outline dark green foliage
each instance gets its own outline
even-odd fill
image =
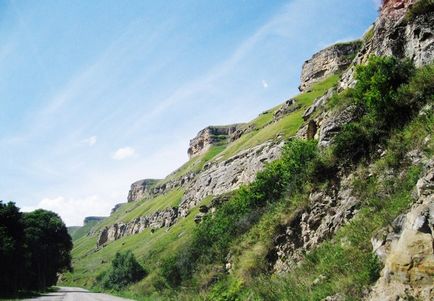
[[[13,295],[19,291],[26,290],[43,290],[57,282],[57,273],[71,268],[71,261],[70,252],[72,248],[72,243],[66,227],[58,215],[52,212],[43,210],[37,210],[31,213],[22,214],[16,206],[12,203],[4,204],[0,201],[0,294]]]
[[[22,221],[22,215],[14,203],[9,202],[7,205],[0,201],[0,292],[15,292],[20,288],[21,278],[24,272],[22,267],[24,240],[24,227]]]
[[[72,242],[66,227],[60,217],[56,214],[50,211],[40,209],[24,215],[25,233],[27,250],[26,255],[29,268],[28,272],[26,276],[29,280],[27,287],[28,289],[39,290],[56,284],[57,280],[57,273],[63,271],[71,269],[71,259],[70,252],[72,248]]]
[[[376,147],[386,141],[392,131],[401,128],[420,110],[425,103],[433,101],[434,93],[434,66],[428,66],[416,71],[411,63],[407,60],[401,61],[392,57],[378,57],[372,56],[368,64],[357,68],[356,76],[357,82],[353,90],[338,97],[343,97],[346,103],[350,98],[362,113],[359,119],[345,126],[335,139],[334,156],[339,159],[345,164],[353,164],[373,153]]]
[[[420,0],[414,4],[409,10],[406,16],[406,20],[410,21],[414,20],[416,17],[420,15],[429,13],[434,11],[434,0]]]
[[[112,262],[111,268],[106,272],[101,275],[98,280],[100,280],[104,288],[110,289],[119,290],[125,287],[130,284],[134,283],[140,280],[145,277],[147,273],[143,267],[139,264],[135,257],[133,253],[130,250],[125,252],[117,252]]]
[[[175,286],[180,285],[182,281],[190,278],[197,264],[206,264],[212,262],[223,262],[231,242],[237,237],[250,229],[260,218],[268,205],[280,200],[286,195],[290,195],[302,189],[308,176],[313,171],[313,163],[318,154],[315,142],[309,141],[291,140],[286,146],[281,158],[266,166],[264,170],[257,174],[257,178],[251,185],[243,187],[212,216],[206,216],[194,233],[193,240],[190,246],[180,254],[165,260],[162,264],[162,275],[170,285]]]
[[[353,92],[356,100],[356,104],[365,109],[367,113],[375,115],[378,121],[385,121],[389,124],[404,117],[401,114],[402,99],[398,88],[404,84],[408,83],[413,74],[415,69],[412,63],[407,60],[401,61],[393,57],[382,57],[372,56],[367,65],[361,65],[356,68],[356,77],[357,83]]]

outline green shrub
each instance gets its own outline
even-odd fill
[[[284,149],[281,159],[275,161],[265,167],[263,171],[258,173],[255,181],[247,186],[240,188],[230,200],[222,205],[214,215],[205,216],[204,220],[196,229],[193,235],[192,243],[176,256],[165,260],[162,265],[162,275],[171,286],[179,286],[181,282],[190,278],[195,268],[199,263],[204,264],[224,261],[231,243],[234,239],[246,232],[257,222],[266,210],[267,206],[280,200],[285,196],[295,193],[303,188],[307,179],[313,168],[313,163],[318,156],[318,152],[315,141],[303,141],[294,139],[288,142]]]
[[[119,290],[130,284],[134,283],[140,280],[146,276],[146,272],[143,267],[139,264],[134,255],[130,250],[125,252],[117,252],[113,260],[112,261],[112,265],[110,269],[99,276],[97,280],[99,280],[104,288],[109,289]]]
[[[407,13],[406,17],[407,21],[413,21],[416,17],[420,15],[429,13],[434,11],[434,0],[420,0],[414,4],[409,10]]]
[[[354,88],[354,94],[357,104],[371,114],[375,114],[379,122],[384,120],[391,122],[390,118],[397,119],[401,118],[400,112],[395,112],[396,107],[399,106],[402,100],[399,94],[398,88],[409,82],[415,70],[413,64],[408,60],[399,60],[393,57],[382,57],[372,56],[367,65],[361,65],[356,68],[356,78],[357,82]]]
[[[357,82],[354,88],[348,92],[337,96],[334,102],[339,103],[342,98],[344,103],[351,99],[359,108],[362,113],[359,119],[347,124],[336,137],[334,145],[334,156],[345,164],[352,164],[374,153],[376,147],[386,141],[392,131],[400,128],[410,121],[420,110],[424,104],[434,101],[434,69],[433,65],[428,66],[415,70],[413,65],[407,60],[401,61],[392,57],[380,57],[372,56],[367,65],[357,67],[356,73]]]

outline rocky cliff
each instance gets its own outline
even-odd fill
[[[172,189],[182,187],[186,190],[179,207],[172,207],[157,211],[149,215],[139,217],[128,223],[120,222],[104,228],[100,233],[97,242],[97,247],[126,236],[140,233],[149,228],[154,229],[171,226],[178,221],[179,218],[186,217],[192,209],[200,205],[202,200],[209,196],[220,196],[239,188],[242,184],[246,184],[253,181],[258,171],[262,170],[265,164],[278,158],[281,152],[283,145],[283,141],[270,141],[242,152],[228,159],[221,162],[213,162],[206,165],[202,171],[197,174],[190,174],[163,184],[157,184],[150,190],[146,180],[138,181],[133,184],[129,195],[137,196],[136,200],[149,198],[152,196],[162,195]]]
[[[432,300],[434,291],[434,217],[434,163],[432,159],[432,133],[425,133],[426,128],[405,132],[387,149],[385,145],[375,145],[369,157],[361,163],[344,165],[337,156],[334,162],[324,162],[317,177],[328,179],[316,182],[317,178],[306,184],[305,190],[292,199],[290,188],[284,187],[286,195],[277,206],[268,204],[268,199],[254,210],[248,211],[224,231],[242,234],[234,238],[231,246],[226,246],[220,259],[211,262],[200,276],[200,291],[213,287],[219,296],[242,286],[237,282],[228,289],[223,282],[229,279],[241,279],[251,293],[256,277],[275,273],[268,283],[274,288],[279,285],[278,279],[284,279],[283,290],[295,293],[279,300],[313,300],[344,301],[349,295],[355,299],[378,300]],[[166,258],[162,256],[165,248],[176,251],[176,268],[182,266],[190,250],[179,247],[191,238],[193,227],[210,226],[208,222],[216,220],[219,212],[237,189],[254,181],[257,175],[268,163],[280,158],[287,137],[280,133],[262,140],[257,137],[264,133],[257,128],[260,123],[267,131],[282,124],[287,127],[297,125],[291,136],[317,141],[319,152],[326,157],[337,136],[348,123],[362,119],[363,110],[354,103],[333,106],[330,101],[344,89],[355,85],[354,72],[357,65],[366,63],[370,55],[389,55],[412,60],[416,66],[423,66],[434,61],[433,12],[427,12],[408,18],[408,11],[415,1],[385,0],[379,17],[363,40],[329,47],[315,54],[303,66],[300,89],[306,97],[317,83],[336,73],[342,75],[338,86],[336,81],[305,103],[296,97],[290,98],[281,105],[262,114],[254,122],[224,126],[211,126],[201,130],[191,142],[188,151],[191,161],[164,180],[142,180],[132,184],[128,197],[128,203],[114,211],[112,218],[92,234],[98,248],[89,251],[81,258],[94,253],[107,254],[125,243],[138,248],[149,265],[158,270]],[[357,239],[363,241],[363,263],[372,264],[381,274],[344,275],[352,263],[345,253]],[[400,209],[386,218],[376,213],[386,204],[394,209],[392,202],[402,200],[391,195],[397,191],[409,198]],[[349,231],[353,225],[363,228],[372,214],[380,225],[354,238]],[[405,192],[398,190],[414,166],[420,169]],[[214,145],[226,149],[208,161],[201,161],[204,156]],[[301,290],[312,291],[326,283],[309,298],[298,298]],[[329,267],[323,261],[330,260],[339,264],[327,270],[315,270],[316,266]],[[406,150],[389,158],[387,152],[403,145]],[[409,142],[408,135],[424,133],[423,139]],[[318,273],[313,276],[303,274],[305,268]],[[280,123],[289,116],[297,116],[288,123]],[[418,116],[432,110],[432,106],[427,106]],[[220,218],[222,228],[231,222]],[[246,208],[232,207],[234,214]],[[325,257],[313,255],[319,248]],[[346,276],[342,282],[326,282]],[[237,295],[240,300],[248,299],[250,295]],[[393,160],[398,167],[391,168],[388,164]],[[151,276],[145,286],[160,274]],[[274,291],[268,294],[278,300]],[[289,278],[294,286],[286,286]],[[215,228],[221,237],[226,234]],[[213,286],[216,281],[224,288]],[[357,281],[363,281],[363,287],[359,287]],[[348,284],[356,286],[348,291]],[[414,198],[410,197],[414,186]],[[300,278],[301,285],[295,289]],[[213,232],[206,228],[204,232]]]
[[[243,133],[243,124],[233,124],[235,125],[221,126],[209,126],[199,132],[196,137],[190,140],[190,145],[188,149],[188,154],[190,158],[205,153],[211,146],[222,142],[229,141],[233,141],[239,138]]]
[[[301,83],[299,87],[299,91],[307,91],[312,84],[321,80],[332,74],[334,74],[340,71],[344,71],[350,65],[356,54],[361,46],[361,41],[353,41],[355,42],[341,43],[337,44],[320,51],[312,56],[312,57],[303,64],[301,75]]]
[[[417,15],[413,19],[409,20],[409,8],[417,1],[413,0],[397,1],[399,0],[389,0],[384,3],[379,17],[364,38],[365,40],[362,47],[356,56],[351,67],[343,74],[339,88],[341,90],[354,86],[354,66],[366,63],[370,55],[387,56],[393,56],[401,59],[406,58],[411,59],[417,67],[425,65],[434,61],[434,34],[433,30],[434,14],[429,12]]]
[[[151,197],[153,193],[153,189],[158,180],[154,179],[143,179],[145,180],[140,180],[133,183],[128,194],[127,201],[131,202]]]
[[[384,267],[379,278],[367,300],[373,301],[396,300],[434,300],[434,175],[434,161],[432,160],[425,165],[426,170],[425,174],[417,183],[415,191],[415,202],[408,212],[397,217],[393,222],[391,226],[379,232],[372,240],[373,249],[377,256],[382,260]]]

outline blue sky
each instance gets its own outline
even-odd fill
[[[359,38],[376,18],[378,5],[376,0],[306,0],[272,1],[268,0],[168,1],[53,1],[4,1],[0,2],[0,164],[0,199],[14,202],[25,211],[41,207],[58,212],[68,225],[79,225],[86,215],[107,215],[115,203],[124,202],[131,183],[141,178],[162,178],[186,161],[189,140],[204,126],[248,121],[261,112],[297,93],[301,64],[316,51],[335,42]]]

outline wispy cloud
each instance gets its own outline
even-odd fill
[[[91,147],[95,145],[97,141],[97,137],[96,136],[92,136],[90,137],[83,140],[82,139],[82,143],[87,145]]]
[[[132,156],[135,155],[136,152],[134,148],[130,147],[127,146],[127,147],[120,148],[113,153],[112,158],[116,160],[122,160]]]
[[[263,88],[268,88],[268,86],[269,86],[267,81],[263,80],[262,79],[262,84]]]

